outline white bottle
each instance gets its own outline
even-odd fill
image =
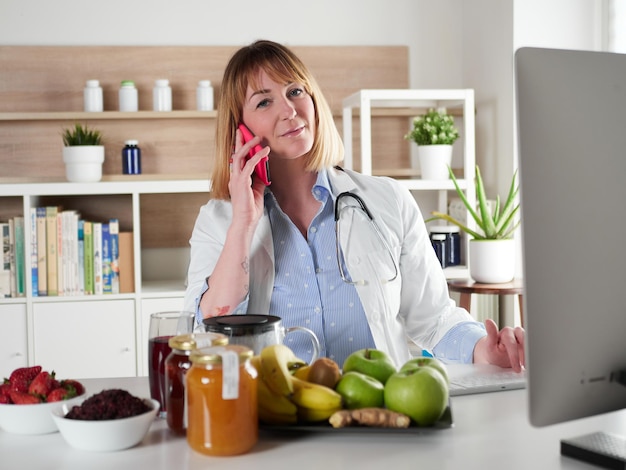
[[[172,111],[172,91],[169,85],[169,80],[165,79],[159,79],[155,81],[155,86],[153,90],[153,107],[154,111]]]
[[[86,85],[84,89],[84,112],[103,112],[103,91],[99,84],[99,80],[87,80]]]
[[[214,94],[212,86],[210,80],[200,80],[197,89],[197,110],[202,111],[210,111],[214,109]]]
[[[122,80],[119,92],[119,110],[125,112],[131,112],[138,111],[138,93],[133,80]]]

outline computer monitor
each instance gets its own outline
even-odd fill
[[[534,48],[521,48],[515,52],[515,66],[523,258],[524,295],[527,335],[527,379],[529,418],[532,425],[543,426],[626,408],[626,220],[626,54]]]

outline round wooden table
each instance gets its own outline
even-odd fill
[[[447,281],[448,283],[449,291],[460,293],[460,306],[470,312],[471,298],[471,294],[488,294],[501,296],[508,295],[518,295],[521,327],[524,327],[523,304],[523,283],[521,279],[514,279],[512,282],[492,284],[478,283],[470,279],[452,279]]]

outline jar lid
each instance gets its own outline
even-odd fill
[[[228,344],[228,339],[225,335],[218,333],[191,333],[189,334],[184,334],[171,337],[168,341],[170,348],[180,350],[188,351],[215,346],[223,346]]]
[[[190,362],[197,364],[222,364],[222,354],[227,353],[233,353],[237,354],[240,364],[253,357],[253,350],[245,345],[230,344],[232,345],[216,346],[197,349],[191,352],[190,357]]]
[[[133,145],[136,146],[138,145],[138,140],[126,140],[125,143],[126,145],[133,146]]]
[[[200,80],[199,82],[199,86],[204,87],[210,87],[211,85],[211,81],[209,80]]]
[[[91,79],[86,81],[86,86],[89,87],[99,87],[99,80],[93,79]]]
[[[132,80],[122,80],[121,82],[121,86],[124,87],[134,87],[135,85],[134,81]]]
[[[155,82],[156,86],[163,87],[165,87],[169,85],[169,80],[167,79],[156,79]]]
[[[461,230],[458,226],[454,225],[438,225],[434,226],[430,226],[430,233],[457,233]]]

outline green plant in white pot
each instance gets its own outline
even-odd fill
[[[92,129],[77,123],[73,128],[65,129],[62,135],[64,145],[63,152],[63,159],[66,166],[66,176],[69,182],[93,182],[100,181],[102,177],[102,166],[105,156],[104,148],[100,131]]]
[[[497,195],[493,208],[488,202],[479,168],[475,166],[475,180],[477,208],[471,204],[460,187],[450,167],[448,167],[449,174],[455,186],[457,193],[477,226],[476,230],[469,228],[467,224],[454,218],[448,214],[435,211],[426,222],[434,220],[444,220],[457,226],[464,232],[471,237],[469,258],[470,270],[470,275],[476,282],[485,283],[502,283],[511,281],[514,277],[515,271],[515,248],[513,235],[521,221],[516,219],[520,206],[517,200],[519,189],[517,182],[517,171],[514,173],[507,197],[503,205]]]
[[[405,135],[405,139],[415,142],[418,146],[418,156],[422,179],[444,180],[449,178],[447,168],[451,165],[452,151],[452,146],[459,136],[459,131],[455,125],[453,116],[448,114],[446,108],[431,109],[424,115],[413,118],[413,129]]]

